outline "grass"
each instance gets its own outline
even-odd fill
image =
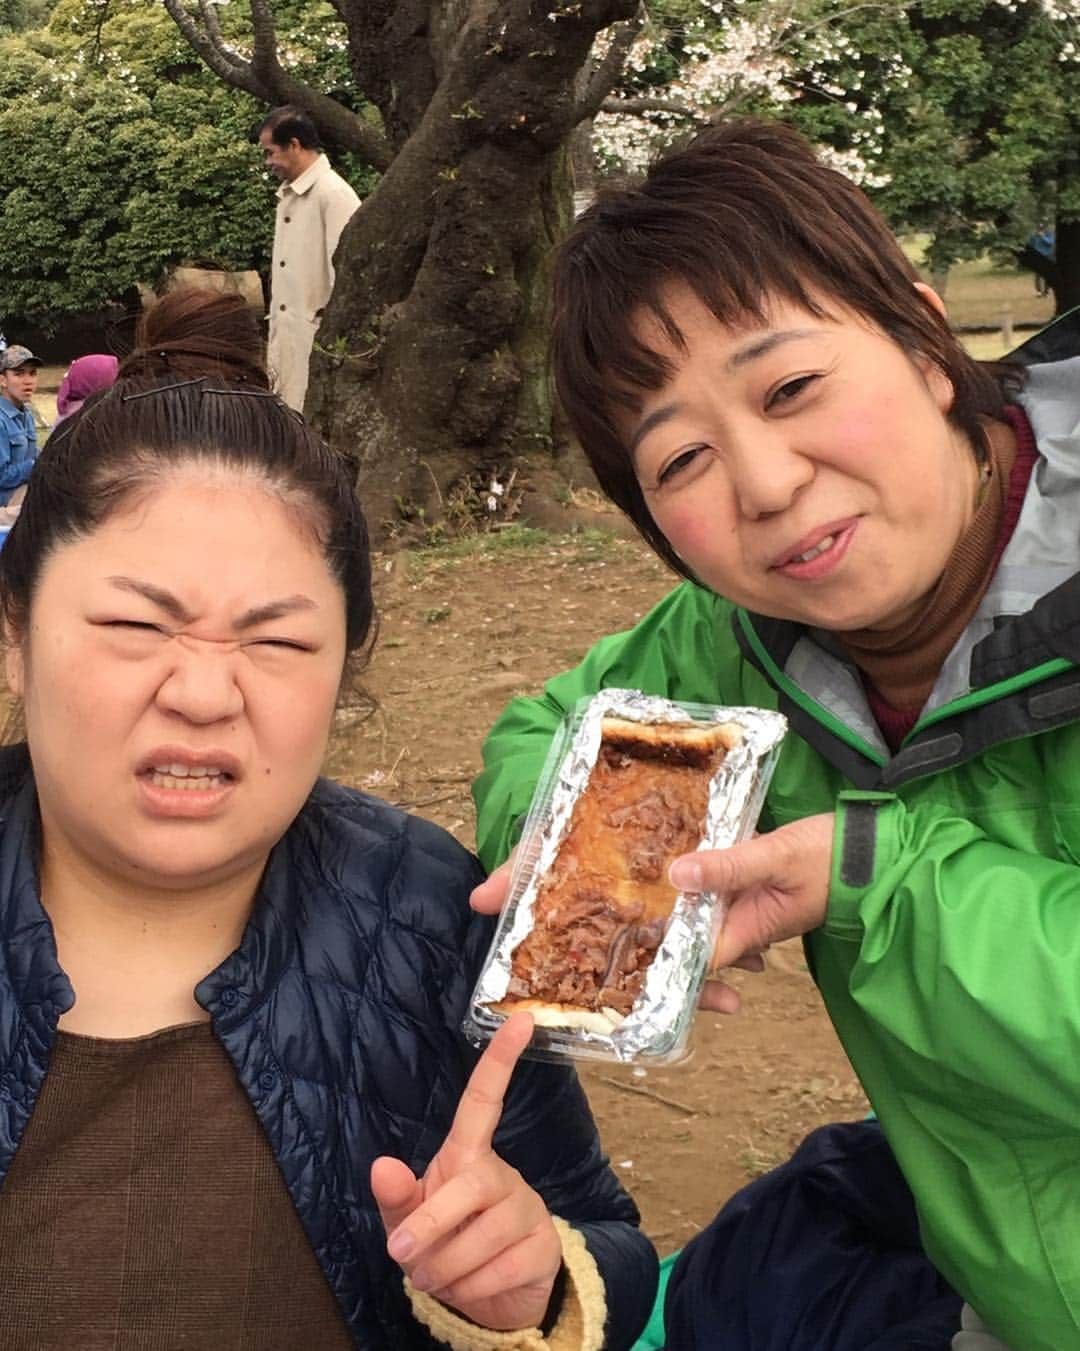
[[[963,346],[969,355],[980,361],[998,360],[1019,345],[1028,334],[1025,332],[1015,333],[1011,343],[1006,342],[1001,329],[994,332],[982,334],[960,334]]]
[[[593,527],[565,534],[558,534],[542,529],[515,524],[501,530],[479,532],[458,537],[417,549],[408,550],[405,557],[407,576],[411,583],[418,583],[431,574],[452,570],[465,561],[537,554],[554,549],[569,550],[571,562],[597,562],[613,556],[627,541],[613,532]]]
[[[1034,273],[996,265],[988,256],[955,265],[949,272],[944,297],[952,321],[957,327],[984,326],[1000,327],[1006,310],[1014,325],[1027,324],[1042,326],[1053,317],[1052,298],[1036,294]],[[912,236],[902,240],[902,248],[928,282],[930,277],[922,262],[927,236]],[[987,360],[1002,355],[1006,347],[991,345],[992,349],[986,355]],[[984,357],[983,352],[972,352],[975,356]]]
[[[551,542],[549,531],[521,525],[512,525],[503,530],[472,533],[440,541],[418,549],[409,549],[405,556],[411,579],[414,570],[424,573],[452,568],[463,560],[481,557],[495,557],[510,554],[518,555],[538,550]]]
[[[590,527],[556,538],[571,548],[571,561],[583,563],[602,562],[617,555],[628,546],[628,541],[623,537],[603,528]]]

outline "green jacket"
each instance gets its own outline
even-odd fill
[[[1026,1351],[1061,1351],[1080,1346],[1080,465],[1080,356],[1080,312],[1039,336],[1022,403],[1041,452],[1017,526],[979,611],[948,659],[920,720],[896,754],[889,753],[870,715],[857,674],[831,651],[828,636],[744,612],[694,584],[681,584],[631,631],[602,639],[577,669],[551,679],[542,698],[512,701],[486,741],[484,771],[475,785],[480,856],[491,867],[509,852],[557,722],[578,697],[608,686],[632,687],[682,700],[779,708],[792,722],[768,795],[764,824],[776,826],[819,811],[837,811],[833,880],[826,924],[807,940],[814,974],[829,1012],[917,1199],[927,1252],[999,1337]]]

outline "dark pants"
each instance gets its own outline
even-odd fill
[[[914,1202],[877,1121],[826,1126],[810,1134],[789,1161],[736,1193],[712,1223],[680,1254],[669,1283],[665,1313],[668,1351],[948,1351],[953,1333],[959,1330],[961,1300],[932,1266],[921,1248]]]

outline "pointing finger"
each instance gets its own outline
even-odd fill
[[[529,1014],[519,1013],[508,1018],[494,1035],[474,1069],[461,1099],[446,1142],[468,1152],[489,1150],[502,1113],[504,1097],[519,1058],[531,1039],[534,1022]]]

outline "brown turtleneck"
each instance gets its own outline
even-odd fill
[[[947,656],[975,612],[990,583],[1001,544],[1012,471],[1017,457],[1017,438],[1011,423],[991,422],[987,428],[989,478],[982,478],[974,517],[954,549],[939,580],[914,613],[890,629],[862,629],[837,635],[848,655],[885,703],[914,719],[926,701]]]

